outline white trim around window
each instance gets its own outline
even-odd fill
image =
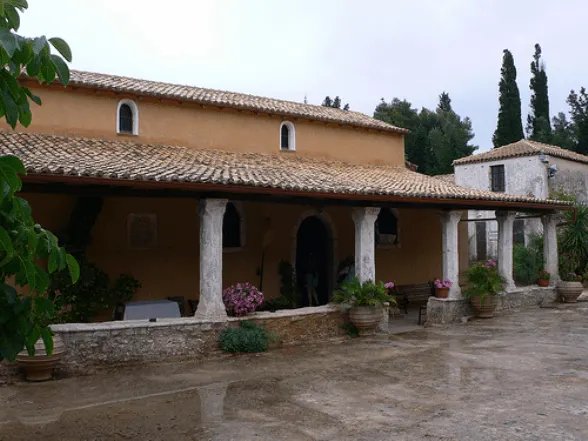
[[[289,121],[283,121],[280,126],[279,135],[280,146],[280,150],[285,151],[296,151],[296,146],[295,127],[293,123]],[[284,126],[288,128],[288,142],[285,147],[282,138],[282,130]]]
[[[133,101],[129,99],[123,99],[118,102],[116,117],[116,130],[118,134],[125,134],[130,135],[130,134],[138,136],[139,134],[139,110],[137,104]],[[132,133],[121,132],[120,127],[120,112],[121,106],[125,104],[129,106],[132,112],[133,118]]]

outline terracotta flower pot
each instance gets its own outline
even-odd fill
[[[46,349],[43,340],[39,339],[35,345],[35,356],[29,356],[26,349],[22,351],[17,355],[16,360],[18,365],[25,370],[27,381],[46,381],[52,379],[53,375],[53,371],[60,361],[64,352],[64,345],[62,340],[58,335],[54,335],[53,338],[54,347],[51,355],[46,355]]]
[[[357,307],[352,307],[349,313],[349,318],[351,322],[358,330],[360,336],[374,334],[377,327],[382,317],[382,311],[381,307],[363,306],[355,306]]]
[[[545,279],[539,278],[538,281],[538,285],[541,287],[548,287],[549,283],[549,279]]]
[[[476,316],[480,318],[493,318],[496,307],[496,302],[493,296],[485,296],[482,300],[479,296],[471,297],[471,303],[474,308],[476,312]]]
[[[581,295],[583,290],[583,286],[581,282],[577,281],[561,281],[557,283],[556,289],[559,296],[563,302],[568,303],[573,303],[577,302],[577,298]]]
[[[435,297],[438,298],[448,298],[448,296],[449,288],[435,288]]]

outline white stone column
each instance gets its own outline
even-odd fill
[[[200,297],[195,317],[206,320],[219,321],[226,320],[227,316],[224,304],[222,300],[222,236],[223,218],[227,202],[227,199],[206,199],[200,201],[199,211],[200,215]]]
[[[355,224],[355,274],[362,283],[371,280],[375,282],[375,222],[381,208],[373,207],[362,207],[360,208],[353,208],[352,213],[352,217]]]
[[[549,285],[554,286],[559,280],[558,255],[557,233],[556,226],[558,217],[555,215],[542,215],[544,242],[544,269],[550,273],[550,278]]]
[[[442,255],[443,279],[449,279],[454,283],[449,290],[448,299],[461,299],[461,289],[459,283],[459,265],[458,228],[459,222],[462,216],[463,211],[445,211],[441,213],[442,231]]]
[[[496,216],[498,224],[498,244],[497,261],[498,271],[505,281],[505,291],[511,291],[516,288],[513,277],[513,227],[516,213],[512,211],[496,211]]]

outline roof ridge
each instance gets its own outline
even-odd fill
[[[140,95],[164,97],[177,100],[196,102],[213,105],[258,111],[274,114],[305,118],[309,119],[377,129],[406,135],[409,131],[355,110],[346,110],[325,106],[244,93],[217,89],[138,78],[114,74],[108,74],[79,70],[71,70],[70,85],[80,85],[91,88],[121,91]]]
[[[315,108],[320,108],[333,109],[330,111],[350,112],[371,118],[373,118],[366,114],[365,113],[353,110],[346,110],[314,104],[305,103],[297,101],[271,97],[262,95],[258,95],[247,93],[208,87],[196,86],[187,84],[156,80],[149,79],[117,74],[107,74],[82,70],[73,69],[69,72],[73,73],[95,75],[101,75],[136,81],[146,82],[166,86],[184,87],[186,88],[203,90],[220,93],[233,94],[254,98],[260,98],[275,101],[303,106],[307,106]]]

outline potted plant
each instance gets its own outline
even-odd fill
[[[480,264],[469,268],[466,272],[466,287],[463,292],[464,297],[469,299],[476,312],[477,317],[484,318],[493,318],[496,307],[496,297],[504,288],[504,280],[500,275],[496,267],[496,263],[492,258],[484,264]]]
[[[556,290],[559,298],[565,303],[575,303],[583,290],[582,277],[576,273],[576,269],[578,266],[578,259],[573,254],[567,253],[563,253],[560,256],[559,263],[560,275],[561,279],[556,286]]]
[[[264,299],[263,293],[253,285],[248,282],[243,283],[238,283],[227,288],[223,292],[223,301],[229,315],[236,316],[243,316],[256,310],[263,303]]]
[[[565,303],[573,303],[577,302],[578,297],[582,294],[583,289],[582,280],[581,276],[573,272],[569,272],[561,274],[561,280],[557,284],[556,288],[559,298]]]
[[[538,273],[537,277],[537,281],[539,286],[542,287],[547,287],[549,284],[550,276],[551,278],[550,273],[544,270],[542,270]]]
[[[440,279],[436,279],[433,283],[434,283],[435,291],[435,297],[438,298],[446,298],[448,297],[449,289],[453,284],[452,280],[446,279],[442,281]]]
[[[394,286],[387,288],[383,282],[376,283],[372,281],[367,281],[362,284],[356,276],[355,278],[349,281],[342,283],[340,287],[333,295],[332,301],[340,305],[343,310],[349,309],[349,317],[352,324],[358,329],[360,336],[373,334],[382,318],[382,308],[385,301],[395,305],[395,298],[389,294],[389,290]]]
[[[55,310],[56,299],[60,297],[61,293],[58,289],[54,294],[54,298],[52,299],[45,295],[40,294],[33,299],[32,316],[33,321],[40,329],[44,329],[45,332],[38,334],[36,342],[33,343],[34,351],[29,351],[27,347],[17,354],[16,359],[17,365],[24,370],[28,381],[46,381],[52,379],[54,370],[61,361],[65,348],[63,342],[59,336],[53,333],[49,327],[50,323],[59,322],[60,318],[71,311],[71,305],[67,305],[56,313]]]

